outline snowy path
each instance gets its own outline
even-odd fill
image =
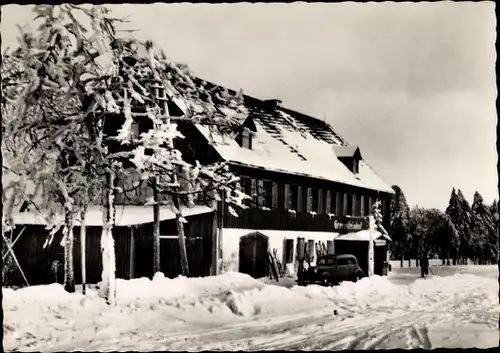
[[[448,348],[493,347],[498,343],[498,316],[497,281],[489,275],[457,274],[444,277],[436,276],[425,279],[412,279],[410,284],[396,285],[386,278],[376,277],[331,288],[315,286],[286,288],[274,285],[266,285],[245,275],[232,274],[202,279],[181,279],[158,281],[124,281],[119,288],[123,294],[117,307],[109,308],[99,299],[76,294],[55,298],[57,287],[52,287],[7,293],[4,303],[5,320],[4,327],[5,335],[4,346],[7,351],[60,351],[83,350],[87,351],[218,350],[321,350],[450,347]],[[48,291],[45,297],[39,294]]]
[[[183,333],[161,337],[154,349],[185,350],[274,350],[278,349],[295,350],[318,350],[400,348],[420,348],[431,349],[432,345],[428,336],[428,327],[452,321],[464,315],[459,309],[463,302],[481,304],[483,297],[476,293],[481,290],[481,285],[473,287],[468,287],[467,291],[456,293],[445,301],[427,301],[426,312],[418,311],[411,311],[409,307],[397,308],[367,308],[367,314],[349,313],[348,308],[340,320],[336,319],[332,311],[327,308],[301,314],[279,316],[274,318],[230,327],[201,330],[197,332]],[[490,316],[493,322],[498,316],[496,313]],[[415,306],[422,307],[422,303],[416,303]]]

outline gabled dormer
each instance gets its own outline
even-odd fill
[[[334,146],[334,151],[339,161],[341,161],[352,173],[357,174],[359,173],[359,162],[362,158],[359,147],[355,146]]]
[[[252,150],[253,139],[256,132],[257,131],[255,123],[252,116],[248,116],[241,126],[241,128],[236,137],[236,142],[243,148]]]

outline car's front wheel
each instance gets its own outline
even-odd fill
[[[324,286],[330,286],[332,282],[331,283],[331,279],[330,276],[326,275],[322,277],[322,282],[320,283]]]

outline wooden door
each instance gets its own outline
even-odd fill
[[[261,278],[267,276],[268,272],[268,241],[267,237],[259,233],[253,233],[248,235],[241,237],[240,241],[239,262],[239,272],[247,274],[255,278]]]

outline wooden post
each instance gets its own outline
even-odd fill
[[[85,222],[86,212],[86,208],[85,206],[81,213],[80,239],[81,259],[81,266],[82,288],[82,292],[85,296],[86,292],[86,227]]]
[[[217,274],[220,274],[221,270],[221,265],[223,257],[223,229],[224,225],[225,209],[225,195],[224,191],[221,191],[222,196],[221,197],[221,203],[220,201],[221,209],[219,227],[219,233],[217,237],[217,252],[218,270]]]
[[[160,204],[158,188],[158,176],[154,176],[153,183],[152,182],[154,203],[153,208],[153,247],[154,273],[160,272]]]
[[[213,214],[212,233],[211,239],[212,241],[211,253],[212,253],[210,272],[210,275],[214,276],[219,274],[219,266],[218,255],[219,257],[218,250],[218,223],[219,219],[218,218],[218,214],[217,201],[212,201],[212,206],[214,210]]]
[[[370,277],[374,275],[374,234],[375,222],[374,217],[370,215],[369,218],[369,234],[368,255],[368,276]]]
[[[130,227],[130,237],[131,237],[130,242],[130,246],[129,265],[129,279],[133,279],[135,275],[135,241],[134,226]]]

